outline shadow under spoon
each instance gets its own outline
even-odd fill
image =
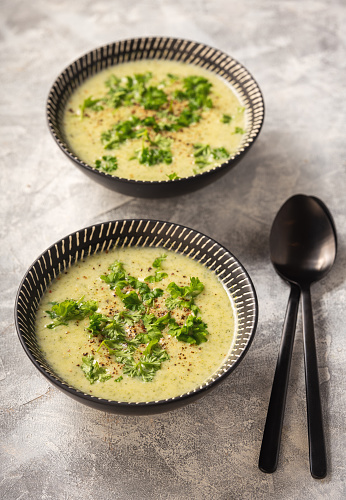
[[[302,295],[303,307],[303,326],[307,411],[309,442],[310,472],[314,478],[324,478],[327,472],[326,457],[316,351],[310,289],[311,284],[325,276],[333,265],[336,255],[336,230],[331,214],[322,201],[317,198],[304,195],[295,195],[286,201],[279,211],[273,223],[270,236],[270,256],[275,269],[280,276],[291,284],[291,291],[288,304],[281,343],[268,410],[259,460],[259,468],[264,472],[274,472],[277,466],[291,360],[300,295]]]

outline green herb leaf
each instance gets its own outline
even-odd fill
[[[127,76],[121,79],[117,78],[115,75],[111,75],[109,79],[105,83],[109,90],[107,96],[107,102],[112,107],[117,108],[123,105],[125,106],[129,106],[135,103],[138,103],[141,97],[146,91],[146,84],[152,77],[152,73],[148,72],[144,74],[137,74],[133,77]]]
[[[123,373],[131,377],[138,377],[146,382],[152,380],[164,360],[169,359],[168,353],[158,344],[163,335],[163,330],[168,326],[168,334],[175,336],[178,340],[192,344],[199,344],[206,341],[208,333],[206,324],[197,316],[199,309],[194,302],[195,297],[204,290],[204,284],[196,277],[190,277],[189,285],[179,286],[173,282],[168,285],[167,290],[170,295],[166,300],[166,306],[169,310],[165,315],[157,317],[154,313],[148,313],[156,298],[162,297],[164,291],[160,288],[151,288],[147,283],[127,274],[121,261],[115,261],[109,267],[109,274],[100,277],[108,283],[122,301],[125,309],[115,314],[112,319],[100,313],[91,314],[89,328],[90,336],[99,336],[104,337],[98,349],[99,350],[103,347],[107,349],[109,355],[113,356],[115,361],[123,365]],[[166,254],[162,254],[154,260],[152,266],[155,270],[155,274],[145,279],[149,282],[156,282],[168,277],[167,273],[161,270]],[[170,310],[178,308],[188,308],[191,312],[184,324],[180,326],[171,315]],[[131,291],[123,292],[122,288],[127,288],[132,287]],[[121,382],[121,376],[116,380]],[[126,325],[133,327],[129,330]],[[145,349],[141,352],[146,343]]]
[[[81,367],[87,379],[89,380],[90,384],[94,384],[97,381],[103,382],[111,378],[111,375],[108,375],[106,369],[100,366],[98,362],[96,361],[92,355],[90,355],[82,358],[82,363]]]
[[[130,286],[138,290],[140,294],[146,293],[146,292],[150,291],[150,289],[147,284],[132,276],[128,275],[127,277],[127,281]]]
[[[190,279],[190,285],[182,287],[178,286],[176,283],[172,282],[168,285],[167,289],[171,295],[166,299],[165,304],[168,310],[173,310],[176,308],[182,309],[186,308],[192,310],[196,315],[199,311],[199,309],[194,303],[194,298],[201,293],[204,289],[204,284],[198,279],[200,278],[192,277]]]
[[[123,310],[115,315],[114,318],[117,322],[122,324],[123,323],[132,326],[140,321],[142,317],[142,313],[141,311],[137,311]]]
[[[124,264],[121,262],[117,260],[110,265],[108,269],[112,271],[113,272],[124,272],[125,274]]]
[[[213,149],[207,144],[200,144],[198,143],[193,145],[194,151],[195,163],[201,168],[209,164],[214,160],[226,159],[229,158],[230,154],[224,147],[214,148]]]
[[[217,160],[220,159],[225,159],[229,158],[230,154],[224,147],[219,147],[221,148],[213,148],[211,152],[212,157]]]
[[[93,301],[83,301],[84,297],[76,301],[72,299],[68,299],[60,303],[52,302],[52,306],[51,310],[46,312],[53,321],[53,322],[47,325],[47,328],[52,329],[60,325],[67,325],[69,320],[79,320],[84,318],[92,313],[97,310],[98,306],[97,302]]]
[[[142,355],[138,361],[132,360],[125,363],[123,370],[123,372],[131,377],[140,377],[145,382],[151,381],[154,377],[156,373],[161,367],[161,363],[169,359],[169,354],[158,345],[158,340],[152,340],[148,345],[144,351]]]
[[[209,96],[212,85],[206,78],[200,76],[196,76],[192,75],[183,79],[183,85],[184,91],[179,90],[175,92],[174,97],[180,100],[188,100],[189,109],[194,110],[204,108],[211,108],[213,105],[211,100]]]
[[[172,125],[172,129],[177,130],[178,130],[184,127],[189,127],[191,124],[200,122],[201,116],[201,115],[195,111],[190,109],[186,109],[182,111],[182,112],[176,120],[174,124]]]
[[[136,291],[131,291],[127,293],[122,293],[120,288],[116,286],[116,294],[120,297],[123,302],[125,307],[130,310],[137,311],[144,310],[144,307],[142,302]]]
[[[167,255],[166,254],[162,254],[162,255],[156,258],[153,263],[152,266],[157,269],[161,269],[162,263],[167,257]]]
[[[90,321],[89,326],[87,329],[89,332],[89,337],[93,337],[97,336],[101,334],[103,329],[109,321],[108,317],[100,313],[94,312],[96,313],[91,314],[89,319]]]
[[[235,127],[234,135],[235,134],[245,134],[245,132],[243,128],[237,126],[238,127]]]
[[[151,283],[155,282],[159,282],[168,277],[168,274],[164,272],[159,271],[155,271],[155,275],[151,275],[146,278],[145,279],[146,282],[151,282]],[[163,254],[163,255],[155,259],[152,265],[154,268],[160,270],[161,268],[162,262],[166,259],[167,255]]]
[[[112,340],[121,343],[121,342],[125,342],[125,332],[123,324],[122,324],[116,320],[118,319],[112,318],[104,328],[101,333],[106,339]]]
[[[100,99],[94,99],[90,96],[91,97],[86,98],[83,102],[79,107],[81,112],[80,116],[82,120],[84,117],[85,113],[84,113],[86,108],[92,109],[94,111],[99,111],[104,109],[102,105],[98,104],[103,101]]]
[[[140,102],[143,105],[145,109],[157,110],[167,102],[167,96],[163,90],[157,87],[153,86],[149,86],[143,93]]]
[[[116,157],[114,156],[104,155],[106,156],[102,156],[102,160],[98,159],[95,162],[95,168],[104,172],[108,173],[117,170],[118,166],[118,161]]]
[[[204,284],[200,281],[198,277],[190,277],[190,285],[185,286],[181,287],[176,284],[177,283],[172,282],[168,285],[167,289],[170,293],[173,298],[181,297],[188,300],[200,294],[204,289]]]
[[[225,114],[224,113],[221,119],[221,122],[225,124],[229,124],[232,120],[232,116]]]
[[[131,362],[133,359],[133,354],[134,348],[129,348],[129,344],[120,344],[115,341],[109,339],[105,339],[100,345],[99,350],[102,346],[106,347],[110,355],[114,356],[116,362],[123,364],[127,362]]]
[[[200,281],[198,277],[190,277],[190,285],[184,288],[185,291],[183,296],[191,298],[196,296],[200,294],[204,289],[204,284]]]
[[[193,145],[194,150],[194,156],[197,160],[200,156],[201,157],[205,158],[210,156],[211,150],[210,146],[198,143]]]
[[[168,274],[164,272],[159,271],[155,271],[155,275],[151,275],[145,278],[145,281],[151,283],[159,282],[168,277]]]
[[[125,338],[124,321],[119,321],[116,315],[113,319],[99,313],[95,313],[90,316],[90,321],[89,326],[87,329],[89,332],[89,336],[92,337],[100,335],[107,339],[115,340],[118,342],[124,342]]]
[[[180,177],[174,172],[171,174],[170,174],[166,176],[170,179],[168,180],[180,179]]]
[[[105,149],[111,149],[118,148],[121,144],[130,139],[138,137],[142,131],[139,127],[141,124],[141,120],[137,117],[133,116],[127,120],[118,122],[110,129],[106,131],[101,134],[101,141],[103,144]]]
[[[164,137],[160,134],[157,134],[152,140],[148,134],[148,139],[151,145],[160,148],[167,149],[167,151],[170,147],[172,142],[172,140],[166,137]]]
[[[101,275],[100,277],[105,283],[109,284],[110,288],[114,289],[118,287],[121,289],[127,286],[128,284],[126,277],[126,273],[122,263],[116,260],[108,269],[112,272],[107,275]]]
[[[147,147],[142,147],[142,149],[137,152],[136,156],[140,164],[145,164],[143,165],[151,166],[156,165],[160,163],[171,164],[173,159],[171,151],[166,149],[151,148]]]
[[[190,313],[184,325],[180,328],[174,319],[170,320],[168,333],[176,337],[179,341],[183,341],[192,344],[199,344],[207,341],[207,336],[209,333],[207,330],[207,325],[202,320],[202,319]]]
[[[128,76],[122,79],[121,80],[113,75],[106,81],[106,85],[109,89],[107,98],[108,104],[115,108],[117,108],[123,105],[127,106],[135,104],[140,104],[146,109],[157,110],[163,106],[167,101],[167,96],[164,91],[156,86],[147,86],[148,81],[152,78],[152,74],[148,72],[144,74],[136,74],[134,77]]]
[[[169,322],[170,318],[170,313],[168,312],[167,314],[158,318],[153,314],[147,314],[143,316],[143,323],[146,329],[146,333],[141,337],[144,343],[148,342],[153,339],[160,339],[162,336],[162,332],[165,327]]]
[[[147,292],[142,294],[143,303],[147,306],[152,306],[154,302],[155,299],[161,297],[163,294],[163,290],[159,288],[155,288],[152,290],[148,289],[150,290]]]
[[[178,76],[171,73],[167,73],[167,76],[170,81],[173,82],[179,81],[179,77]]]

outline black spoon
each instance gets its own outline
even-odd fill
[[[324,478],[327,471],[321,404],[319,389],[317,361],[310,291],[310,285],[327,274],[334,262],[337,248],[336,231],[333,219],[325,204],[319,198],[302,195],[295,195],[285,202],[279,211],[273,223],[270,236],[270,250],[272,263],[280,276],[291,284],[291,291],[287,309],[282,338],[264,432],[258,467],[265,472],[275,472],[277,465],[288,382],[300,293],[303,299],[303,322],[307,408],[309,443],[310,469],[312,476],[316,478]]]

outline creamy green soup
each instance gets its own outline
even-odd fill
[[[134,248],[119,249],[93,255],[79,262],[57,277],[50,285],[40,303],[36,319],[36,333],[39,346],[53,371],[69,384],[85,393],[111,400],[130,402],[145,402],[166,399],[180,395],[195,389],[205,382],[219,369],[235,342],[237,320],[233,301],[215,275],[203,265],[185,256],[160,248]]]
[[[234,89],[223,80],[211,72],[182,62],[158,60],[148,60],[120,64],[102,71],[86,80],[71,96],[65,108],[63,123],[67,143],[75,155],[94,168],[112,175],[124,178],[148,181],[166,180],[191,176],[211,169],[225,162],[239,150],[246,130],[246,116],[245,109]]]

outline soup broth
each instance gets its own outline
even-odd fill
[[[111,400],[131,402],[145,402],[167,399],[194,390],[207,381],[220,367],[234,345],[237,326],[236,312],[232,299],[214,273],[201,264],[183,255],[160,248],[144,248],[129,247],[93,255],[77,263],[58,276],[49,286],[40,303],[36,319],[36,333],[39,346],[53,371],[71,386],[91,395]]]
[[[245,109],[236,92],[229,84],[211,72],[196,66],[174,61],[146,60],[121,64],[108,68],[89,78],[72,94],[66,106],[63,121],[66,140],[74,154],[89,165],[108,174],[124,178],[147,181],[156,181],[187,177],[209,170],[225,162],[240,149],[246,129],[246,116]]]

